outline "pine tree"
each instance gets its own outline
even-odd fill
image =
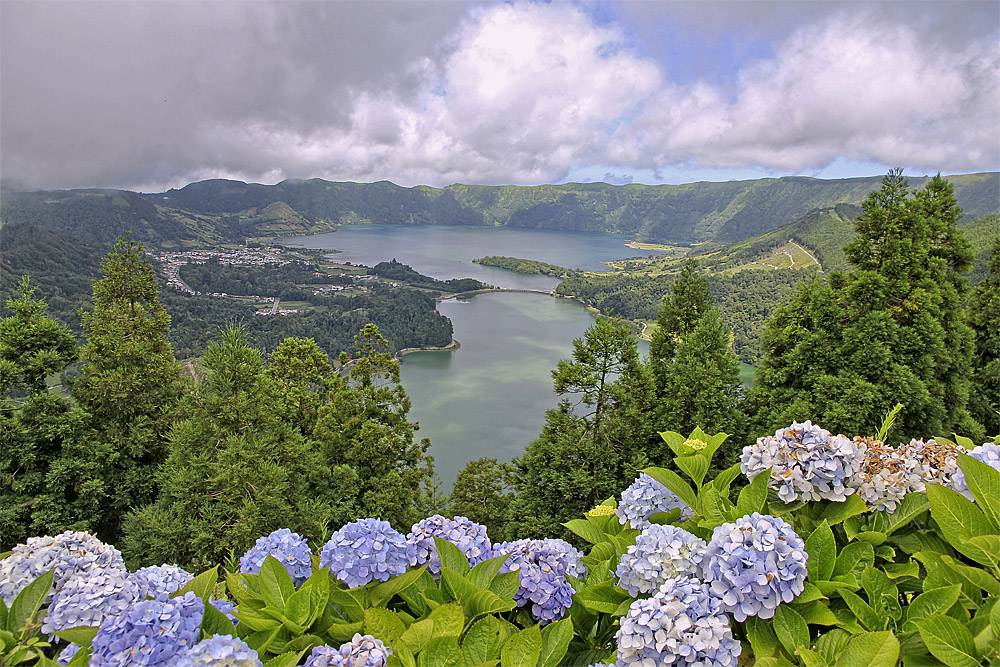
[[[997,324],[1000,320],[1000,236],[993,243],[989,260],[987,277],[977,285],[970,299],[968,310],[969,323],[975,333],[975,348],[972,361],[973,371],[970,410],[974,418],[983,423],[987,435],[992,437],[1000,435],[1000,329]]]
[[[488,535],[494,543],[506,539],[506,526],[509,519],[510,506],[512,498],[510,491],[510,469],[508,465],[499,462],[493,458],[480,458],[469,462],[458,474],[449,497],[449,512],[454,516],[464,516],[475,522],[486,526]]]
[[[20,298],[9,298],[5,305],[13,312],[12,316],[0,320],[0,395],[23,390],[32,393],[45,392],[47,376],[60,371],[77,358],[77,350],[75,338],[69,330],[45,315],[46,303],[35,298],[28,276],[24,276],[18,288],[21,294]]]

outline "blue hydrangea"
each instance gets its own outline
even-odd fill
[[[370,635],[361,635],[356,633],[351,642],[342,644],[338,650],[330,646],[315,646],[303,667],[386,667],[388,656],[392,654],[391,650],[384,645],[382,641]]]
[[[649,475],[643,473],[622,493],[621,500],[616,511],[620,524],[628,524],[632,529],[641,530],[650,525],[649,519],[650,514],[680,509],[680,519],[686,519],[694,515],[692,510],[675,494]]]
[[[1000,471],[1000,445],[992,443],[987,443],[974,448],[968,452],[968,455],[993,468]],[[975,500],[969,489],[964,471],[962,471],[960,467],[954,475],[953,484],[955,489],[971,500]]]
[[[492,556],[492,548],[485,526],[474,522],[463,516],[457,516],[453,519],[447,519],[440,515],[434,515],[414,524],[406,539],[414,547],[414,558],[409,565],[419,565],[428,564],[428,571],[436,577],[440,574],[440,561],[433,538],[437,537],[453,544],[459,548],[469,561],[470,566],[474,566]]]
[[[67,665],[81,648],[81,646],[75,643],[71,643],[63,649],[61,651],[57,657],[57,663],[61,665]]]
[[[235,615],[237,608],[236,604],[228,600],[215,599],[210,601],[210,604],[216,609],[221,612],[235,625],[239,623],[239,621]]]
[[[93,571],[73,576],[52,598],[42,628],[43,632],[49,634],[79,626],[95,627],[100,625],[104,618],[120,614],[142,597],[139,585],[133,581],[126,571],[111,569]]]
[[[618,646],[618,666],[638,665],[643,667],[665,665],[680,667],[734,667],[743,647],[733,637],[728,618],[721,609],[719,601],[704,582],[688,577],[678,577],[666,580],[658,593],[651,598],[637,600],[631,604],[628,613],[621,619],[616,638]]]
[[[240,573],[258,574],[267,556],[271,555],[282,563],[297,586],[310,577],[312,573],[312,554],[306,539],[286,528],[274,531],[267,536],[258,538],[254,546],[243,555],[240,560]]]
[[[572,604],[573,588],[566,578],[567,565],[565,553],[540,540],[524,540],[500,543],[493,547],[497,555],[510,554],[500,571],[505,572],[517,571],[519,578],[519,589],[514,598],[518,606],[528,606],[533,617],[542,625],[560,619]]]
[[[384,581],[404,573],[415,558],[415,550],[402,534],[392,528],[388,522],[379,519],[367,518],[346,525],[334,533],[323,548],[320,558],[320,567],[328,567],[333,575],[351,588],[357,588],[375,580]]]
[[[871,438],[864,439],[856,437],[855,442],[859,441],[866,449],[860,468],[849,480],[849,484],[871,510],[894,512],[907,493],[925,491],[924,479],[928,472],[928,466],[917,459],[908,455],[905,449],[892,447]]]
[[[847,482],[859,470],[865,452],[863,441],[853,441],[841,435],[836,436],[809,421],[799,423],[793,422],[790,427],[777,430],[774,436],[759,438],[755,444],[746,446],[742,451],[741,471],[751,480],[768,468],[772,468],[770,487],[775,489],[783,502],[819,500],[823,499],[842,502],[855,491]]]
[[[164,564],[164,565],[141,568],[131,575],[133,580],[140,586],[140,597],[166,598],[181,589],[193,580],[193,574],[174,564]]]
[[[21,591],[32,581],[49,570],[55,569],[53,592],[59,590],[72,576],[98,570],[114,569],[125,571],[126,567],[119,551],[85,532],[66,531],[54,537],[47,536],[28,538],[26,543],[15,546],[9,556],[0,561],[0,597],[9,606]]]
[[[569,543],[562,539],[550,538],[540,540],[543,544],[561,553],[565,566],[566,574],[578,578],[585,578],[587,575],[587,569],[583,562],[584,555]]]
[[[136,603],[119,615],[106,617],[102,622],[93,641],[89,667],[120,667],[124,665],[174,665],[186,651],[197,643],[204,611],[204,603],[194,592],[188,592],[183,596],[165,600],[144,600]]]
[[[699,571],[707,545],[705,541],[674,525],[648,525],[622,557],[616,570],[619,586],[635,597],[656,591],[668,579]]]
[[[755,513],[717,527],[714,531],[703,562],[704,579],[709,582],[713,592],[721,598],[724,612],[730,613],[740,622],[751,616],[767,619],[773,617],[776,607],[783,602],[790,602],[804,590],[808,557],[802,540],[782,518]]]
[[[177,663],[177,667],[263,667],[257,652],[249,647],[243,640],[227,635],[216,635],[199,642],[184,654]]]

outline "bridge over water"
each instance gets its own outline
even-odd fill
[[[554,296],[554,290],[519,289],[495,288],[493,289],[484,289],[462,292],[439,297],[439,301],[468,297],[483,294],[507,292],[522,293],[534,293]]]

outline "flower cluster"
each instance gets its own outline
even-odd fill
[[[61,665],[67,665],[81,648],[81,646],[72,642],[62,650],[57,657],[57,663]]]
[[[621,499],[616,512],[622,525],[628,524],[632,529],[641,530],[650,525],[648,518],[651,514],[661,512],[668,512],[674,509],[680,509],[680,519],[687,519],[693,514],[690,508],[675,494],[649,475],[643,473],[621,494]]]
[[[492,548],[485,526],[474,522],[463,516],[457,516],[453,519],[447,519],[440,515],[434,515],[414,524],[411,531],[406,538],[407,542],[414,547],[414,557],[409,565],[419,565],[428,564],[428,571],[435,577],[439,575],[441,566],[434,539],[436,537],[447,541],[459,548],[468,560],[470,566],[474,566],[492,556]]]
[[[149,566],[138,570],[130,576],[140,586],[140,598],[152,597],[157,598],[165,598],[181,589],[193,580],[195,576],[177,565],[166,564],[158,566]]]
[[[807,420],[776,431],[774,436],[759,438],[754,445],[749,445],[742,450],[741,471],[751,480],[758,474],[772,467],[771,486],[776,489],[781,500],[787,503],[799,500],[807,501],[824,499],[842,502],[855,491],[847,482],[858,470],[864,455],[864,441],[853,441],[841,435],[836,436]]]
[[[311,551],[305,539],[286,528],[281,528],[264,537],[258,538],[254,546],[243,555],[240,560],[240,573],[259,574],[264,562],[269,555],[281,562],[285,567],[297,587],[312,575]]]
[[[907,445],[903,445],[900,449],[905,452],[907,456],[915,460],[924,466],[924,482],[929,483],[936,483],[957,490],[956,478],[961,471],[958,465],[958,454],[963,452],[962,448],[949,443],[939,443],[935,440],[912,439]]]
[[[992,443],[987,443],[974,448],[968,452],[968,455],[993,468],[1000,471],[1000,445]],[[974,500],[971,491],[969,489],[964,471],[960,469],[953,476],[954,489],[964,495],[971,500]]]
[[[72,576],[97,570],[112,569],[125,571],[126,567],[119,551],[85,532],[66,531],[54,537],[49,536],[28,538],[26,543],[15,546],[9,556],[0,561],[0,596],[8,606],[28,584],[47,571],[55,569],[53,590],[58,591]]]
[[[654,525],[644,529],[620,560],[616,573],[619,585],[633,597],[647,594],[656,590],[668,579],[699,571],[707,545],[705,541],[678,527],[671,525]]]
[[[375,580],[384,581],[404,573],[415,558],[415,550],[402,534],[392,528],[386,520],[367,518],[347,524],[333,534],[323,548],[320,557],[320,567],[328,567],[333,575],[351,588],[357,588]]]
[[[338,650],[330,646],[315,646],[303,667],[386,667],[388,656],[392,654],[392,650],[386,647],[382,641],[370,635],[361,635],[356,633],[351,642],[342,644]]]
[[[787,522],[780,518],[755,513],[716,528],[708,545],[703,563],[704,578],[709,582],[713,592],[721,598],[724,612],[731,613],[740,623],[751,615],[766,619],[772,618],[779,603],[792,601],[804,588],[808,557],[802,540]]]
[[[165,600],[145,600],[136,603],[117,616],[105,616],[93,641],[89,666],[94,667],[118,667],[122,665],[173,665],[191,647],[197,642],[204,611],[204,602],[191,591],[183,596]]]
[[[42,629],[45,633],[49,634],[79,626],[95,627],[100,625],[104,618],[120,614],[143,597],[140,586],[123,570],[105,569],[72,576],[52,598]]]
[[[184,654],[177,663],[177,667],[262,667],[262,663],[256,651],[252,649],[242,640],[226,635],[216,635],[199,642]]]
[[[505,572],[518,571],[519,589],[515,596],[515,601],[519,607],[529,605],[533,617],[542,625],[560,619],[572,604],[573,588],[566,578],[567,566],[564,552],[540,540],[523,540],[495,544],[495,553],[499,555],[505,554],[509,555],[500,571]]]
[[[578,578],[583,578],[587,576],[587,569],[583,562],[584,555],[569,543],[562,539],[550,538],[540,540],[543,544],[561,553],[565,567],[565,574]]]
[[[209,602],[215,609],[222,613],[236,626],[240,621],[234,616],[237,610],[236,604],[228,600],[214,599]]]
[[[855,442],[859,443],[859,450],[864,448],[865,454],[859,469],[849,480],[850,485],[858,495],[870,508],[880,511],[894,512],[901,501],[909,492],[919,492],[925,489],[924,479],[929,475],[929,468],[927,464],[907,454],[906,449],[898,449],[872,439],[855,437]]]
[[[707,584],[689,576],[666,579],[657,594],[651,598],[637,600],[632,603],[626,616],[622,618],[616,637],[618,648],[618,665],[669,665],[681,667],[735,667],[742,648],[740,643],[733,638],[728,618],[721,609],[720,602],[711,592]]]

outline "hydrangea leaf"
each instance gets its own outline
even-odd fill
[[[271,555],[267,555],[261,568],[259,579],[262,594],[269,605],[283,609],[290,598],[295,591],[294,584],[287,570],[281,563]]]
[[[631,600],[629,595],[611,583],[603,583],[598,585],[589,587],[574,596],[584,607],[592,611],[606,613],[614,613],[624,601]]]
[[[501,651],[501,667],[536,667],[541,653],[542,642],[541,631],[538,625],[533,625],[516,633],[507,639]]]
[[[406,630],[405,624],[398,614],[390,610],[378,607],[373,607],[365,610],[365,620],[364,627],[366,633],[388,644],[395,643]]]
[[[829,580],[833,573],[837,558],[835,537],[828,523],[824,520],[816,528],[805,542],[805,549],[809,555],[808,566],[808,579],[813,582]]]
[[[560,664],[567,651],[573,636],[573,624],[571,619],[567,618],[547,625],[542,630],[542,645],[539,659],[537,663],[538,667],[555,667]]]
[[[854,616],[866,629],[871,630],[882,627],[879,616],[873,608],[862,598],[853,592],[846,590],[842,590],[838,593],[847,604],[851,612]]]
[[[580,519],[574,519],[563,524],[561,524],[575,534],[592,544],[597,544],[607,539],[605,533],[597,528],[598,527],[586,520]]]
[[[916,517],[929,509],[929,503],[925,492],[916,492],[907,494],[897,507],[896,512],[881,512],[873,513],[869,519],[869,526],[874,530],[890,535],[906,525]]]
[[[793,607],[805,621],[808,625],[841,625],[841,621],[832,612],[827,605],[818,600],[815,600],[804,604],[794,603]]]
[[[712,482],[722,495],[727,496],[731,484],[740,474],[740,463],[736,463],[718,474]]]
[[[429,619],[425,619],[420,621],[412,623],[400,636],[401,641],[405,643],[410,650],[414,653],[419,653],[433,637],[434,621]]]
[[[864,542],[852,542],[843,548],[837,558],[836,564],[833,573],[834,576],[849,574],[853,572],[859,563],[867,565],[874,565],[874,548],[870,543]]]
[[[767,500],[767,492],[772,472],[772,468],[767,468],[755,476],[751,483],[742,489],[739,494],[737,504],[737,511],[739,515],[746,515],[762,511]]]
[[[474,566],[466,577],[473,585],[482,590],[488,589],[490,583],[497,574],[509,556],[505,555],[495,557],[483,561]]]
[[[932,655],[951,667],[977,667],[980,663],[978,658],[973,636],[963,623],[953,618],[942,615],[936,615],[918,619],[914,621],[925,644]]]
[[[856,495],[849,495],[844,502],[828,502],[819,518],[824,519],[832,526],[841,523],[851,517],[863,513],[869,509],[862,499]]]
[[[447,567],[461,574],[465,574],[471,569],[467,558],[463,552],[456,546],[450,542],[439,537],[435,536],[434,540],[442,567]]]
[[[1000,532],[1000,472],[992,467],[971,456],[959,453],[958,464],[964,473],[967,486],[978,504],[992,525],[995,532]]]
[[[838,628],[834,628],[819,636],[815,642],[815,650],[825,658],[828,663],[833,663],[841,654],[846,647],[851,637],[850,633]]]
[[[513,600],[508,597],[501,597],[488,590],[479,590],[472,594],[463,597],[462,600],[466,615],[469,620],[473,620],[484,615],[509,611],[516,606]]]
[[[185,586],[174,593],[169,597],[173,598],[182,597],[188,592],[193,592],[207,604],[210,599],[213,590],[218,580],[218,565],[198,575]]]
[[[505,643],[509,636],[517,629],[509,623],[494,616],[487,616],[472,623],[462,642],[463,656],[466,664],[478,664],[498,659]]]
[[[89,646],[92,642],[94,637],[97,633],[98,627],[91,627],[79,626],[74,628],[56,632],[55,635],[68,642],[76,644],[80,646]]]
[[[691,508],[697,507],[697,496],[692,488],[675,472],[666,468],[652,467],[642,471],[666,487],[675,494],[686,504]]]
[[[438,637],[431,640],[423,651],[417,657],[417,667],[462,667],[463,656],[456,637]]]
[[[519,587],[519,577],[517,572],[508,572],[506,573],[500,573],[493,577],[489,586],[489,590],[502,598],[512,598],[516,593]]]
[[[808,627],[802,616],[788,605],[782,604],[775,610],[774,621],[774,628],[776,635],[784,648],[791,655],[795,655],[797,648],[801,646],[808,647],[810,638]]]
[[[707,458],[699,453],[687,456],[678,456],[674,458],[674,461],[680,469],[688,475],[695,483],[697,488],[700,488],[709,467],[709,462]]]
[[[771,623],[756,617],[748,617],[745,623],[746,632],[755,656],[759,657],[773,656],[778,646],[778,640]]]
[[[859,635],[851,639],[836,663],[836,667],[896,667],[900,651],[900,645],[898,640],[891,631],[880,631]]]
[[[418,581],[421,577],[426,569],[426,565],[416,568],[410,569],[403,573],[373,587],[370,592],[372,605],[376,606],[380,606],[387,602],[394,595],[405,590]]]
[[[459,636],[464,628],[465,618],[465,614],[461,603],[455,602],[439,606],[433,610],[428,618],[434,622],[433,629],[433,637],[438,637]]]
[[[828,667],[828,663],[822,655],[808,648],[798,648],[797,653],[806,667]]]
[[[9,611],[7,621],[7,629],[17,635],[23,627],[36,617],[43,604],[52,588],[55,571],[54,569],[46,572],[36,578],[24,588],[12,602]]]
[[[234,625],[223,613],[210,604],[206,604],[201,626],[202,638],[210,637],[214,635],[226,635],[234,637],[238,636]],[[81,642],[70,640],[77,644],[86,645]]]
[[[908,632],[916,629],[912,622],[918,619],[938,614],[945,614],[959,599],[961,592],[961,584],[954,584],[949,586],[926,590],[911,601],[906,610],[907,623],[903,625],[903,631]]]
[[[927,492],[932,514],[942,533],[957,551],[982,564],[990,565],[994,562],[992,555],[977,546],[968,544],[968,538],[996,533],[986,516],[976,505],[959,493],[943,486],[933,484],[928,486]]]
[[[301,659],[302,652],[289,651],[276,656],[268,660],[265,664],[269,667],[293,667],[298,664],[300,657]]]

